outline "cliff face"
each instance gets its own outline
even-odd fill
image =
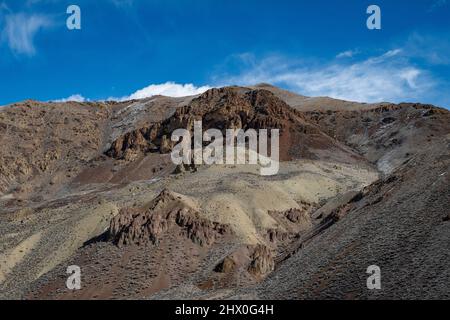
[[[252,129],[280,129],[281,159],[286,161],[295,158],[305,158],[314,159],[318,158],[315,151],[320,150],[325,151],[329,157],[340,158],[346,161],[352,161],[359,158],[356,154],[322,132],[319,127],[306,121],[302,113],[292,108],[268,90],[254,90],[232,87],[219,89],[212,89],[195,99],[187,106],[177,109],[170,118],[130,132],[120,137],[112,143],[111,147],[105,154],[116,159],[132,159],[131,154],[143,154],[151,152],[169,153],[175,145],[170,139],[172,132],[177,129],[186,129],[193,132],[194,121],[202,121],[203,132],[209,129],[220,129],[225,136],[225,129],[241,129],[245,130]]]

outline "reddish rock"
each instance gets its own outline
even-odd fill
[[[170,153],[173,147],[173,142],[169,140],[173,131],[181,128],[189,130],[193,133],[194,121],[202,121],[204,131],[213,128],[220,129],[225,133],[225,129],[241,129],[245,130],[252,129],[280,129],[280,154],[281,160],[288,160],[301,157],[315,158],[310,148],[323,150],[333,146],[341,152],[345,152],[341,146],[337,146],[335,141],[326,135],[315,125],[306,122],[302,113],[292,108],[268,90],[254,90],[232,87],[217,89],[211,89],[186,106],[178,108],[170,118],[150,125],[128,133],[114,141],[106,154],[111,157],[118,159],[123,159],[127,149],[139,150],[145,153],[150,152]]]

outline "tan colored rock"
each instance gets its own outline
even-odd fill
[[[128,149],[124,152],[123,157],[123,159],[126,161],[131,162],[135,161],[139,156],[139,151],[134,149]]]
[[[181,197],[167,190],[163,190],[160,195],[149,204],[147,209],[124,208],[120,212],[111,222],[109,232],[109,236],[111,240],[120,246],[133,244],[140,245],[148,243],[158,244],[160,240],[169,229],[179,228],[183,234],[193,242],[201,246],[208,246],[214,243],[216,238],[231,232],[228,226],[200,218],[198,212],[183,201]]]
[[[249,273],[250,273],[257,277],[264,277],[275,269],[275,263],[273,255],[271,250],[267,247],[263,245],[257,245],[251,257],[252,260],[248,269]]]
[[[235,260],[230,256],[227,256],[222,262],[218,264],[214,270],[215,272],[222,273],[229,273],[235,271],[237,264]]]
[[[160,152],[164,154],[169,153],[172,151],[172,144],[170,140],[168,139],[166,135],[164,135],[161,141]]]

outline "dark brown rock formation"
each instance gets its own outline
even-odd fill
[[[301,157],[315,158],[313,154],[313,149],[335,149],[351,158],[357,156],[349,150],[323,133],[317,126],[307,122],[302,113],[292,108],[268,90],[254,90],[232,87],[218,89],[211,89],[186,106],[178,108],[171,117],[161,122],[154,123],[150,125],[128,133],[115,140],[106,154],[111,157],[118,159],[124,159],[128,148],[144,153],[152,152],[169,153],[176,144],[169,139],[173,131],[180,128],[189,130],[193,133],[194,121],[202,121],[204,131],[213,128],[221,130],[225,134],[225,129],[241,129],[245,130],[252,129],[280,129],[280,156],[283,161]]]

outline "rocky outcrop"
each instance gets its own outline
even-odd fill
[[[109,239],[119,246],[130,245],[143,245],[149,243],[157,245],[167,232],[171,232],[175,229],[198,245],[203,246],[208,246],[214,243],[217,237],[230,233],[231,229],[227,226],[214,222],[199,217],[199,213],[183,201],[182,197],[165,189],[147,208],[126,208],[121,210],[119,214],[111,222],[109,230]]]
[[[313,206],[308,204],[304,204],[306,205],[302,208],[290,209],[286,211],[273,211],[269,213],[272,215],[278,215],[283,216],[289,221],[296,224],[301,224],[307,226],[311,226],[311,219],[310,214],[312,210]]]
[[[211,89],[186,106],[178,108],[170,118],[150,125],[128,133],[114,141],[105,154],[116,159],[125,159],[127,150],[131,149],[145,154],[151,152],[170,153],[175,144],[170,138],[173,131],[180,128],[189,130],[193,134],[194,122],[201,120],[203,125],[202,130],[205,131],[212,128],[222,130],[225,135],[225,129],[241,129],[245,130],[252,129],[280,129],[280,144],[287,146],[281,150],[281,160],[287,160],[292,156],[307,156],[311,154],[307,151],[308,147],[321,148],[335,144],[331,138],[322,133],[318,127],[306,122],[302,113],[292,108],[268,90],[255,90],[232,87],[218,89]],[[297,145],[291,146],[291,140],[295,140]],[[306,135],[308,139],[300,139]],[[299,147],[299,141],[303,141]]]
[[[301,233],[311,229],[313,225],[311,215],[317,207],[316,205],[303,202],[300,201],[299,208],[294,208],[284,211],[269,211],[269,215],[277,221],[282,228],[272,229],[268,229],[266,235],[265,239],[272,244],[282,243],[287,244],[294,239],[299,237]]]
[[[256,244],[258,245],[245,246],[237,250],[223,259],[214,269],[215,273],[230,274],[236,272],[246,271],[256,279],[260,279],[266,276],[275,269],[275,262],[272,249],[262,244]]]
[[[227,256],[215,267],[214,271],[218,273],[230,273],[236,270],[238,263],[232,256]]]
[[[257,245],[251,257],[251,262],[247,270],[256,277],[263,277],[267,275],[275,269],[275,263],[273,255],[271,250],[267,247],[263,245]]]

